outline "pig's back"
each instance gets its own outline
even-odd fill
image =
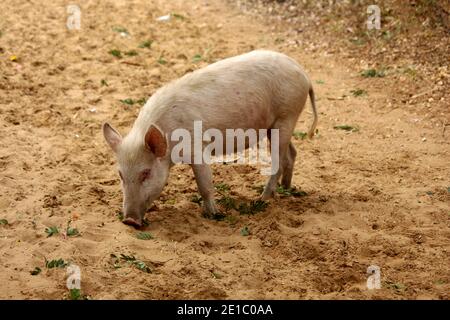
[[[309,91],[310,83],[302,69],[294,60],[283,54],[271,51],[260,50],[222,60],[188,74],[158,90],[150,99],[143,109],[139,117],[146,118],[145,122],[154,122],[169,123],[173,126],[181,126],[185,123],[195,120],[203,120],[205,127],[224,128],[267,128],[278,116],[288,116],[291,112],[296,114],[296,105],[305,104],[299,101]]]

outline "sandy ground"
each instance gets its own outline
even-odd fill
[[[172,299],[176,298],[225,299],[350,299],[449,299],[450,285],[449,259],[450,169],[449,133],[431,125],[401,106],[390,105],[384,78],[364,79],[332,55],[284,47],[276,41],[278,35],[263,21],[254,19],[219,1],[82,1],[82,30],[66,30],[66,2],[17,1],[0,3],[0,71],[0,219],[6,219],[8,224],[0,225],[0,299],[65,299],[68,293],[65,269],[46,269],[44,261],[61,258],[81,267],[81,291],[93,299]],[[140,104],[128,105],[118,101],[129,98],[138,100],[149,96],[165,83],[216,60],[248,51],[257,48],[280,50],[298,60],[307,70],[314,82],[320,114],[319,135],[313,140],[293,140],[298,153],[293,182],[308,194],[302,197],[277,197],[264,212],[249,216],[229,212],[234,217],[220,222],[203,218],[199,206],[190,200],[197,193],[190,167],[176,166],[156,207],[147,214],[149,225],[143,229],[155,237],[144,241],[136,238],[137,230],[120,223],[121,193],[113,155],[105,144],[100,130],[102,122],[108,120],[123,133],[127,133],[139,110]],[[263,184],[265,179],[254,166],[215,166],[214,182],[230,184],[232,198],[248,201],[257,197],[254,187]],[[366,289],[367,268],[370,264],[381,267],[382,289]],[[80,237],[47,236],[44,228],[56,226],[63,232],[69,220],[81,233]],[[152,269],[147,273],[123,261],[117,264],[111,254],[133,255]],[[312,119],[309,103],[298,124],[298,130],[306,131]],[[348,132],[332,128],[344,124],[358,126],[359,132]],[[179,13],[166,23],[154,19],[170,12]],[[368,95],[355,97],[349,92],[364,87]],[[145,40],[153,40],[151,48],[138,48]],[[108,53],[113,49],[122,50],[120,59]],[[29,274],[36,266],[43,270],[38,276]],[[117,27],[127,28],[128,35],[122,37]],[[247,225],[250,236],[242,236],[241,229]],[[132,50],[137,51],[136,57],[123,54]],[[192,61],[196,54],[202,55],[202,61]]]

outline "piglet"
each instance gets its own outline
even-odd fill
[[[222,60],[188,74],[162,87],[149,99],[141,110],[130,132],[123,138],[108,122],[103,125],[104,137],[116,156],[123,194],[123,223],[137,227],[141,226],[148,206],[159,196],[167,182],[170,168],[176,163],[172,151],[179,142],[171,139],[174,132],[183,132],[194,135],[194,123],[201,123],[203,129],[225,134],[228,129],[277,130],[277,152],[272,152],[272,161],[278,159],[280,169],[272,172],[260,198],[265,201],[273,196],[280,178],[282,187],[290,188],[296,152],[291,140],[292,134],[309,94],[313,112],[313,123],[307,135],[312,139],[317,123],[317,114],[313,89],[310,80],[298,63],[284,54],[263,50],[258,50]],[[208,163],[195,161],[195,156],[184,151],[183,159],[189,159],[203,202],[203,208],[206,214],[213,215],[218,212],[214,199],[214,192],[211,169]],[[235,152],[236,148],[230,149],[225,148],[223,154]],[[268,133],[269,143],[274,144],[272,135]],[[245,148],[251,147],[250,143],[246,143]]]

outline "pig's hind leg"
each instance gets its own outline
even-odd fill
[[[199,192],[203,200],[203,205],[204,211],[206,215],[212,216],[218,213],[218,211],[215,205],[214,196],[214,189],[212,181],[212,174],[210,166],[206,164],[192,164],[192,167],[197,184]]]
[[[292,177],[293,163],[295,159],[295,154],[294,157],[290,150],[290,141],[295,122],[291,123],[293,121],[278,121],[274,124],[273,129],[278,129],[279,134],[278,159],[273,154],[271,155],[272,161],[272,168],[274,168],[274,161],[279,161],[278,166],[278,170],[270,176],[262,194],[260,198],[262,201],[268,200],[274,196],[278,182],[283,173],[283,183],[289,185]],[[274,143],[273,139],[269,134],[269,140],[271,144]]]
[[[295,161],[296,155],[297,153],[294,146],[292,142],[291,143],[290,141],[288,150],[286,156],[287,156],[286,160],[285,165],[282,169],[282,179],[281,181],[283,188],[288,189],[291,187],[291,184],[293,172]]]

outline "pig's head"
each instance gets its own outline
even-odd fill
[[[146,132],[140,132],[137,130],[132,130],[123,140],[119,133],[106,122],[103,126],[103,133],[107,142],[116,155],[123,194],[123,210],[124,216],[123,223],[137,227],[142,226],[143,219],[148,206],[160,195],[168,179],[170,164],[167,154],[168,145],[164,134],[155,126],[152,124]]]

